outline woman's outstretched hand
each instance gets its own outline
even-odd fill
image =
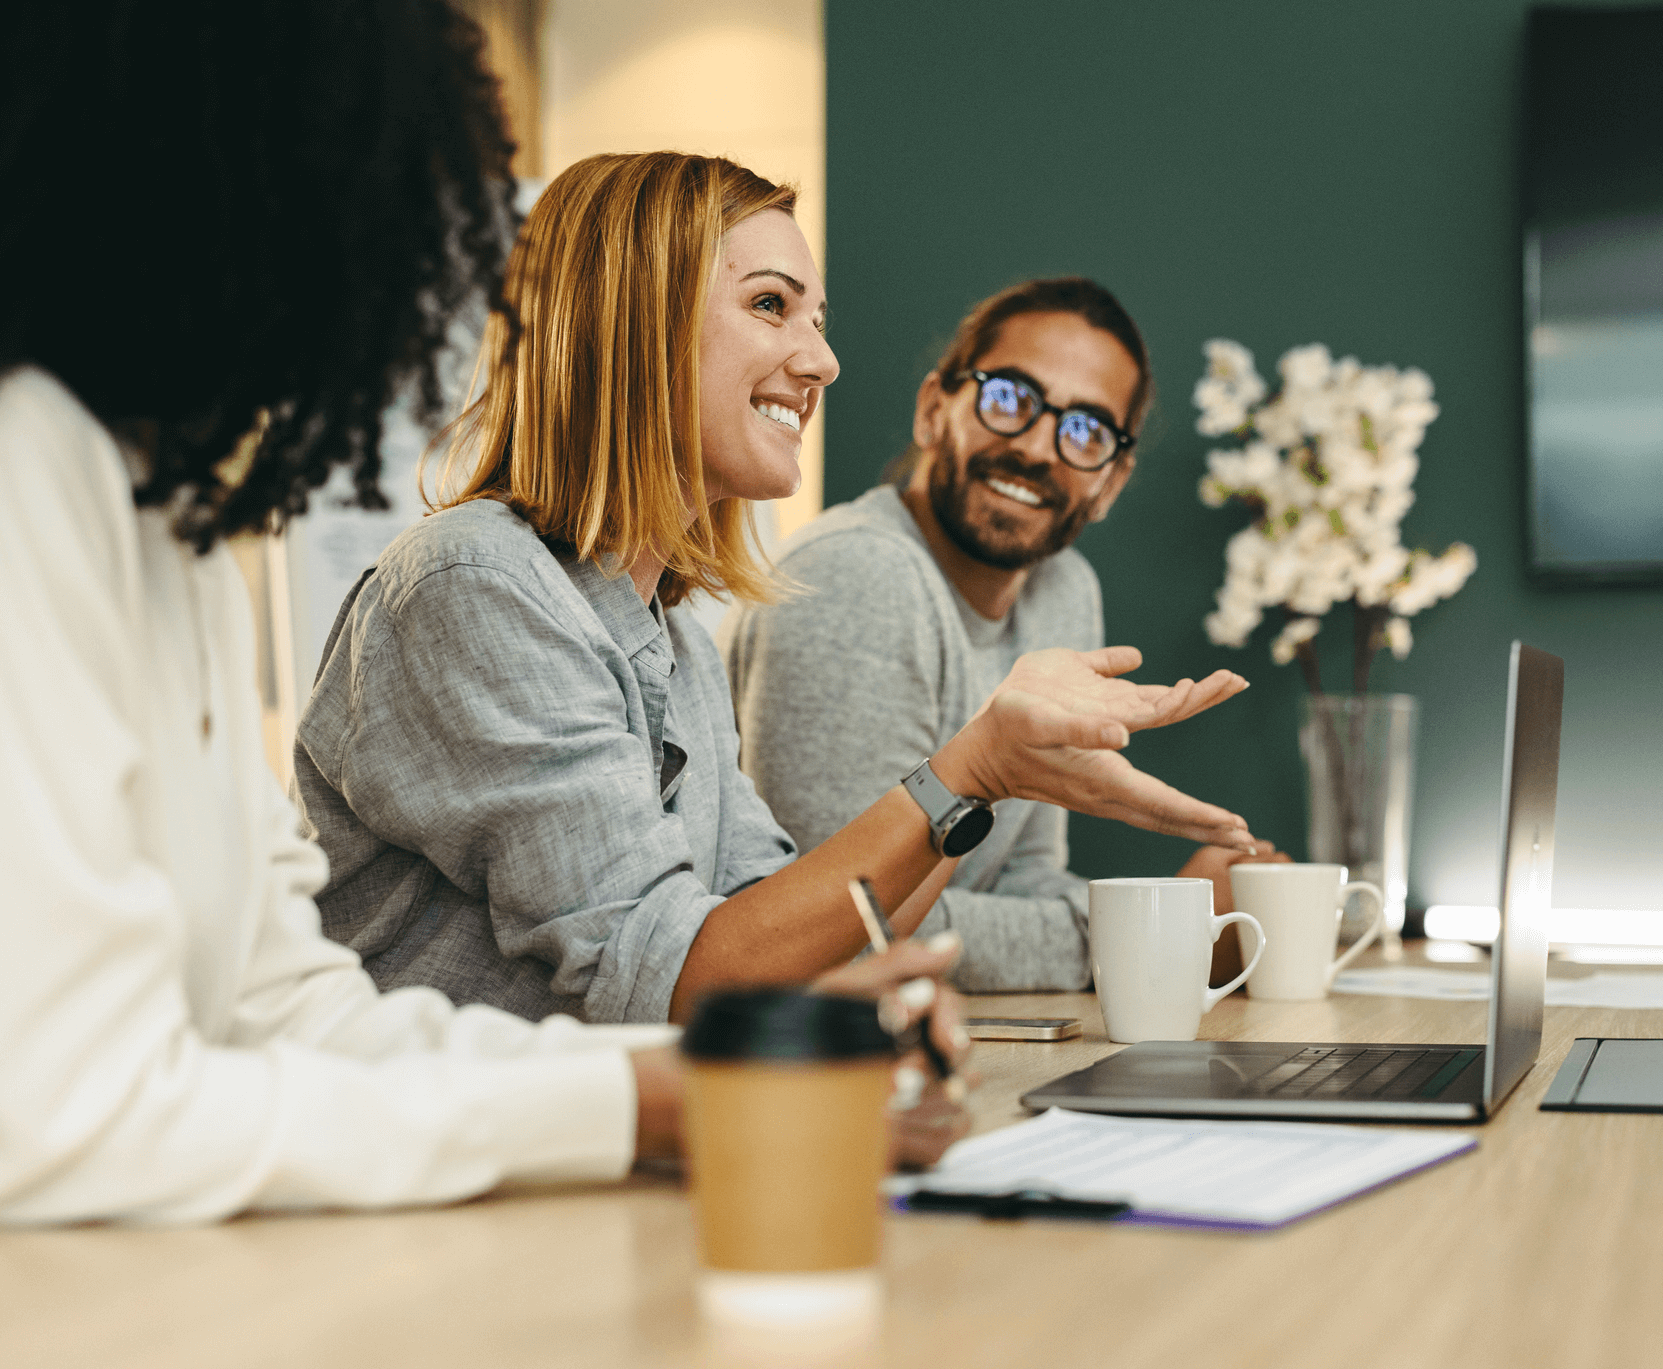
[[[1248,681],[1221,669],[1200,681],[1182,680],[1172,686],[1136,684],[1120,677],[1142,663],[1136,648],[1110,647],[1087,653],[1055,648],[1023,655],[969,724],[941,750],[933,764],[941,780],[956,792],[994,799],[1017,797],[1033,799],[1209,844],[1251,851],[1254,842],[1243,819],[1216,806],[1199,801],[1136,769],[1120,752],[1133,732],[1180,722],[1244,690]]]
[[[1023,657],[977,715],[930,760],[937,777],[954,793],[991,799],[1025,797],[1214,845],[1250,851],[1254,841],[1241,817],[1188,796],[1135,768],[1119,752],[1134,731],[1181,721],[1245,688],[1245,681],[1229,672],[1168,686],[1140,685],[1120,677],[1142,662],[1138,651],[1122,647],[1091,652],[1043,651]],[[899,784],[846,826],[785,867],[722,900],[707,917],[687,953],[670,1002],[669,1019],[685,1023],[700,995],[714,987],[745,983],[798,983],[854,956],[863,941],[847,892],[850,879],[868,876],[902,937],[916,930],[952,870],[933,846],[923,810]]]

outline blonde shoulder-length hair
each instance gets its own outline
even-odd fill
[[[729,497],[708,507],[700,442],[698,340],[723,235],[744,219],[771,208],[793,214],[797,194],[724,159],[665,152],[597,155],[575,163],[547,186],[522,227],[507,267],[503,303],[489,318],[475,376],[478,397],[451,427],[451,443],[432,509],[488,497],[506,503],[548,541],[619,574],[649,551],[666,559],[658,594],[671,607],[697,588],[762,602],[772,599],[771,569],[758,561],[749,502]]]

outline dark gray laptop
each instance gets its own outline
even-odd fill
[[[1493,948],[1487,1044],[1474,1045],[1224,1042],[1143,1042],[1024,1095],[1025,1106],[1135,1115],[1450,1122],[1483,1121],[1502,1103],[1537,1059],[1542,1028],[1547,948],[1545,922],[1550,903],[1563,676],[1562,659],[1514,641],[1510,657],[1504,750],[1500,924]]]

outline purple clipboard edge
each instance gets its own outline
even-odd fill
[[[1443,1155],[1324,1204],[1293,1215],[1277,1223],[1227,1220],[1134,1210],[1114,1219],[1113,1224],[1174,1228],[1183,1230],[1252,1233],[1273,1232],[1383,1189],[1478,1149],[1478,1137],[1467,1135],[1465,1144]],[[904,1194],[891,1198],[890,1205],[897,1212],[909,1212]]]

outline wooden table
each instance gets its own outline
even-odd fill
[[[1660,1012],[1548,1008],[1542,1059],[1480,1137],[1479,1151],[1275,1234],[1245,1235],[1041,1222],[997,1223],[950,1217],[890,1219],[885,1260],[889,1298],[882,1350],[863,1362],[913,1366],[1331,1367],[1634,1366],[1663,1363],[1663,1116],[1543,1114],[1535,1106],[1575,1035],[1663,1035]],[[9,1369],[151,1366],[168,1369],[364,1366],[677,1366],[715,1363],[698,1333],[693,1297],[694,1247],[688,1205],[672,1179],[640,1176],[621,1189],[519,1190],[447,1210],[242,1220],[199,1231],[96,1229],[0,1234],[0,1364]],[[1349,996],[1293,1006],[1257,1003],[1237,994],[1203,1020],[1206,1036],[1241,1039],[1481,1042],[1486,1005]],[[979,1044],[978,1131],[1019,1119],[1021,1091],[1107,1053],[1095,1002],[1086,994],[977,997],[973,1010],[990,1015],[1077,1015],[1088,1024],[1085,1038],[1064,1044]]]

